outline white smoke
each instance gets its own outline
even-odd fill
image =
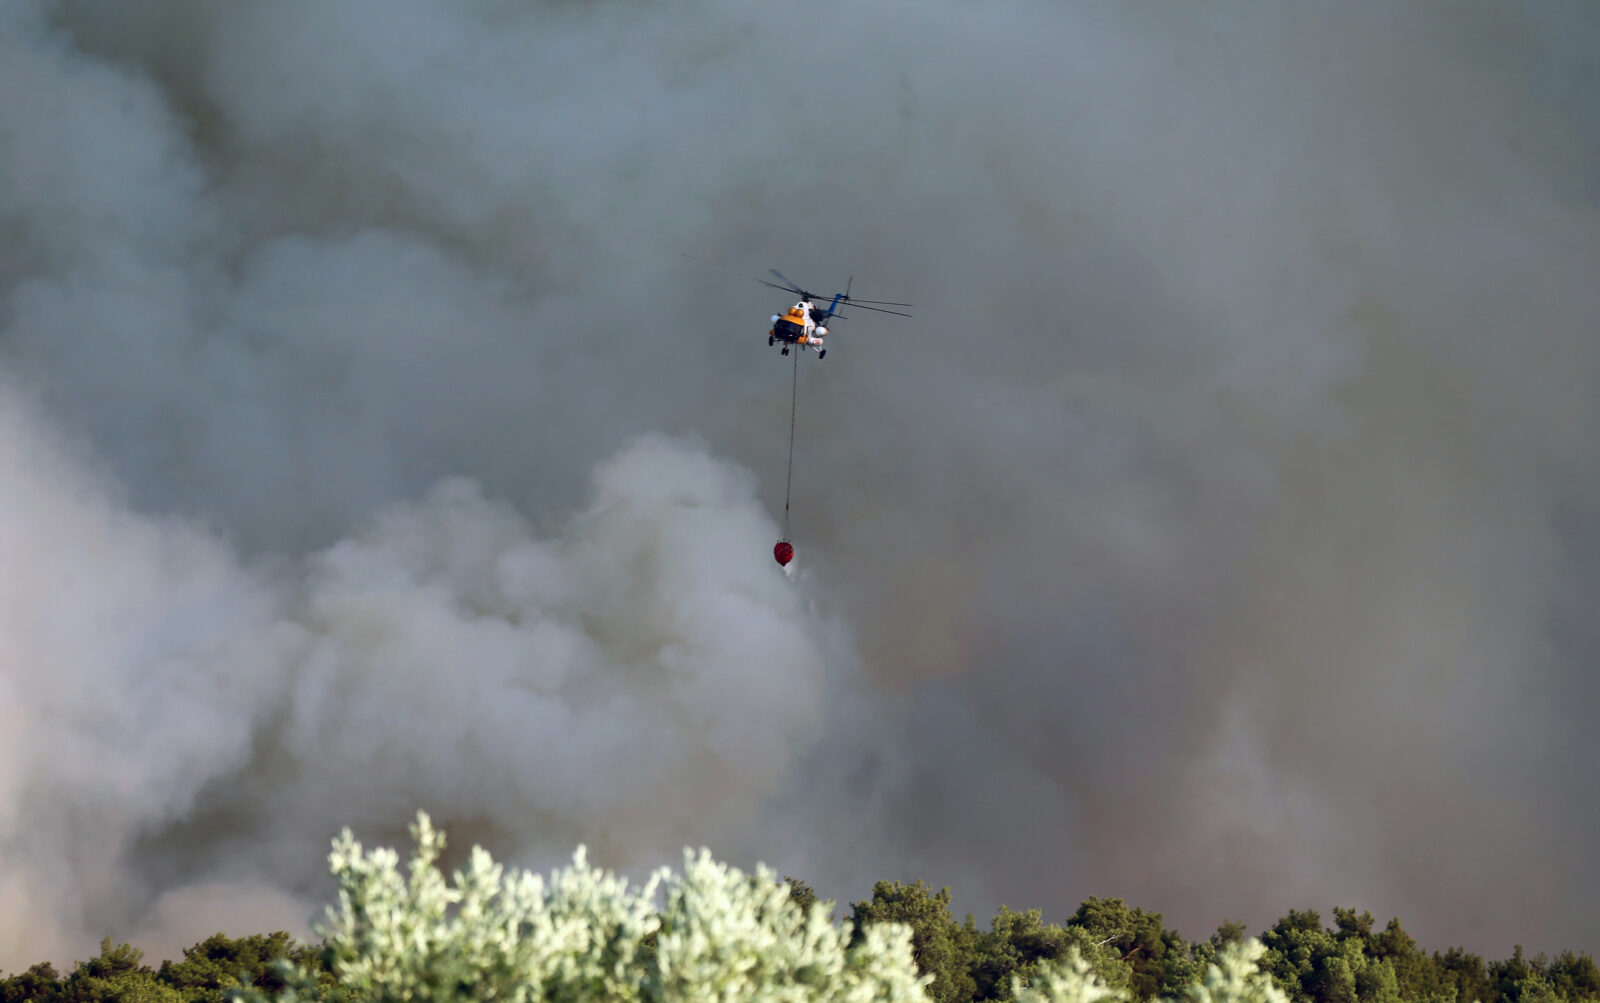
[[[225,545],[190,525],[131,514],[110,486],[84,472],[10,394],[0,401],[0,526],[4,738],[0,838],[8,868],[2,911],[9,963],[79,950],[99,929],[144,930],[169,951],[206,935],[204,924],[264,912],[283,922],[272,880],[305,890],[329,818],[382,828],[419,802],[555,855],[580,838],[623,860],[746,822],[816,725],[825,666],[788,583],[764,554],[776,528],[753,501],[753,479],[688,443],[646,437],[598,468],[592,502],[552,536],[537,536],[516,512],[463,478],[441,482],[420,501],[381,513],[355,535],[273,576],[246,567]],[[212,876],[201,856],[176,880],[161,867],[196,847],[166,845],[193,812],[213,815],[209,840],[228,870]],[[214,882],[255,876],[264,884],[227,889],[238,909],[219,914]]]

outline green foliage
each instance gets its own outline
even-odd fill
[[[45,962],[33,966],[23,973],[0,981],[0,1003],[25,1003],[36,1000],[53,1000],[58,998],[61,978],[52,964]]]
[[[1541,955],[1529,960],[1520,945],[1514,948],[1513,957],[1487,965],[1487,977],[1496,999],[1487,1003],[1572,1003],[1600,1000],[1600,973],[1590,955],[1565,952],[1552,961]]]
[[[1284,992],[1258,964],[1267,951],[1259,941],[1223,939],[1223,943],[1217,949],[1217,960],[1207,966],[1201,979],[1187,989],[1187,996],[1195,1003],[1288,1003]]]
[[[912,952],[918,972],[924,976],[932,976],[930,994],[935,1003],[957,1003],[974,998],[975,986],[962,929],[955,923],[949,911],[950,891],[945,887],[934,895],[921,881],[907,886],[897,882],[880,881],[874,887],[872,900],[852,904],[851,919],[858,939],[865,937],[874,926],[885,923],[900,924],[911,928]]]
[[[1115,952],[1117,958],[1129,967],[1128,986],[1138,999],[1151,1000],[1160,995],[1175,996],[1199,978],[1202,970],[1192,960],[1189,947],[1177,933],[1165,929],[1162,915],[1127,906],[1122,899],[1089,898],[1067,924],[1083,930],[1095,945],[1103,945]]]
[[[1409,965],[1414,946],[1396,923],[1392,923],[1375,949],[1372,931],[1373,917],[1369,914],[1356,915],[1353,910],[1335,909],[1336,931],[1323,930],[1318,913],[1292,911],[1262,936],[1266,951],[1261,963],[1295,1003],[1400,1003],[1399,979],[1393,958]]]
[[[1455,947],[1444,953],[1425,954],[1395,918],[1377,932],[1371,914],[1335,908],[1335,930],[1323,930],[1317,913],[1292,911],[1262,936],[1267,951],[1261,963],[1295,1003],[1582,1003],[1600,999],[1600,972],[1589,955],[1566,952],[1551,962],[1542,955],[1529,960],[1519,945],[1508,959],[1486,965],[1480,957]]]
[[[1483,959],[1458,947],[1453,947],[1443,954],[1435,952],[1432,958],[1434,978],[1433,998],[1460,1003],[1499,1003],[1499,993],[1490,979]]]
[[[1258,941],[1227,943],[1219,952],[1215,963],[1207,966],[1194,983],[1187,985],[1182,995],[1190,1003],[1287,1003],[1285,995],[1255,963],[1265,950]],[[1074,945],[1060,960],[1043,963],[1031,977],[1013,979],[1013,995],[1016,1003],[1128,1003],[1128,991],[1108,984]],[[1178,998],[1168,997],[1166,1003],[1178,1003]]]
[[[192,947],[185,949],[183,961],[163,963],[157,975],[161,981],[181,991],[186,1000],[219,1003],[226,999],[228,990],[244,986],[253,986],[276,992],[286,987],[277,961],[284,959],[303,965],[313,965],[320,953],[311,948],[296,945],[287,933],[277,932],[267,935],[254,935],[235,940],[219,933]]]
[[[835,904],[832,900],[820,900],[812,887],[805,882],[795,878],[785,876],[784,881],[789,889],[790,898],[801,911],[802,916],[809,918],[813,906],[821,904],[828,922],[832,923]]]
[[[1123,960],[1121,952],[1110,942],[1116,938],[1104,938],[1096,942],[1083,926],[1044,924],[1040,911],[1017,912],[1001,906],[988,932],[979,932],[969,915],[964,932],[965,938],[971,945],[969,966],[977,988],[976,1000],[1008,1000],[1017,978],[1027,983],[1042,964],[1066,958],[1072,951],[1093,971],[1100,982],[1124,997],[1129,995],[1134,968]]]
[[[1082,945],[1074,934],[1059,926],[1043,924],[1040,911],[1017,912],[1001,907],[988,932],[979,933],[969,916],[963,939],[972,945],[970,970],[976,986],[976,999],[1009,999],[1013,982],[1018,976],[1025,980],[1035,971],[1039,963],[1064,958],[1069,948]]]
[[[1063,925],[1047,924],[1039,911],[999,910],[987,930],[951,919],[949,889],[881,881],[842,925],[807,883],[759,869],[753,876],[717,863],[704,851],[686,855],[681,875],[662,869],[641,888],[588,865],[580,846],[572,865],[546,878],[501,868],[480,848],[448,879],[436,868],[444,838],[419,814],[415,853],[405,867],[392,849],[365,850],[345,831],[328,860],[339,884],[338,904],[328,910],[320,946],[298,945],[284,932],[233,939],[217,933],[153,971],[132,946],[103,940],[98,954],[63,974],[47,963],[0,980],[0,1003],[219,1003],[504,1000],[510,1003],[745,1003],[979,1003],[1557,1003],[1600,1003],[1600,970],[1588,954],[1527,957],[1519,946],[1508,959],[1490,963],[1459,948],[1428,955],[1394,918],[1380,929],[1371,913],[1336,907],[1330,929],[1315,911],[1291,911],[1254,941],[1239,922],[1224,922],[1208,939],[1191,945],[1164,926],[1161,915],[1130,907],[1120,899],[1088,899]]]
[[[1571,950],[1563,952],[1546,967],[1545,976],[1553,990],[1565,1000],[1600,1000],[1600,970],[1592,957],[1587,954],[1574,954]]]
[[[109,937],[102,941],[100,954],[78,965],[76,969],[49,992],[34,998],[51,1003],[96,1003],[100,1001],[115,1001],[119,1003],[182,1003],[183,997],[177,990],[160,982],[153,971],[142,963],[143,953],[127,944],[114,944]]]
[[[473,850],[467,868],[446,881],[435,865],[445,841],[422,814],[412,831],[418,848],[404,874],[393,850],[364,851],[347,830],[336,842],[330,861],[341,891],[323,931],[337,999],[355,1001],[440,1001],[469,1000],[684,1003],[691,1001],[810,1001],[920,1003],[926,980],[918,977],[910,955],[910,930],[897,924],[876,924],[858,935],[828,923],[824,904],[813,903],[807,915],[793,901],[790,887],[762,868],[753,877],[713,861],[707,852],[687,856],[681,877],[662,870],[636,892],[623,880],[587,865],[581,847],[572,865],[544,879],[524,872],[506,872],[481,849]],[[301,966],[289,971],[285,1002],[318,997],[318,974]],[[265,1003],[266,989],[240,990],[237,999]],[[653,951],[642,946],[653,935]],[[664,905],[654,907],[658,889]]]
[[[317,952],[293,943],[288,933],[250,936],[236,941],[219,934],[185,951],[183,962],[164,962],[158,972],[142,964],[143,953],[127,944],[114,944],[109,938],[102,941],[100,954],[79,964],[64,978],[48,963],[33,966],[27,972],[0,981],[0,1003],[222,1003],[231,988],[250,984],[274,991],[284,986],[276,971],[276,963],[285,957],[312,963]]]
[[[1109,985],[1093,971],[1092,966],[1074,946],[1061,960],[1040,965],[1030,977],[1014,976],[1011,997],[1018,1003],[1126,1003],[1127,991]]]

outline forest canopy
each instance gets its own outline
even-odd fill
[[[421,814],[412,829],[417,847],[405,867],[390,848],[364,849],[347,830],[335,842],[330,862],[340,896],[317,929],[320,943],[300,944],[288,934],[214,935],[155,968],[131,945],[103,940],[99,954],[62,973],[46,962],[0,980],[0,1003],[48,1003],[351,1000],[543,1000],[582,1001],[798,1000],[1059,1003],[1138,1003],[1185,1000],[1202,1003],[1575,1003],[1600,1000],[1600,970],[1587,952],[1488,960],[1459,948],[1424,951],[1395,918],[1380,928],[1371,913],[1335,907],[1329,926],[1318,912],[1293,910],[1253,938],[1240,923],[1224,922],[1208,939],[1191,942],[1164,926],[1163,917],[1114,899],[1090,898],[1061,924],[1045,923],[1041,911],[1001,908],[986,926],[951,915],[949,888],[881,881],[844,915],[803,881],[760,869],[750,875],[712,859],[709,852],[686,853],[681,873],[663,869],[639,887],[589,864],[581,847],[570,865],[547,877],[503,868],[480,848],[449,878],[437,866],[445,839]]]

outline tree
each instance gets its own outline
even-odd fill
[[[1199,981],[1188,988],[1186,994],[1193,1003],[1288,1003],[1285,994],[1259,964],[1266,951],[1261,942],[1252,939],[1227,942],[1219,948],[1216,962],[1208,965]]]
[[[912,937],[912,954],[919,973],[933,978],[928,993],[936,1003],[961,1003],[974,998],[976,985],[970,972],[972,961],[970,943],[949,913],[950,892],[947,886],[935,894],[921,881],[908,885],[880,880],[874,887],[872,900],[853,903],[851,917],[859,939],[874,925],[885,923],[901,924],[910,928]]]
[[[53,1000],[58,996],[61,978],[52,964],[45,962],[30,967],[26,972],[0,981],[0,1003],[27,1003],[38,1000]]]
[[[1521,1003],[1524,988],[1538,972],[1539,965],[1525,957],[1523,947],[1516,944],[1511,958],[1496,962],[1488,966],[1488,976],[1493,986],[1498,999],[1507,1003]]]
[[[1102,899],[1091,897],[1082,904],[1066,925],[1084,930],[1092,943],[1112,948],[1120,960],[1130,967],[1129,985],[1136,998],[1149,1001],[1162,994],[1181,993],[1183,987],[1193,983],[1201,973],[1192,961],[1189,945],[1176,932],[1165,930],[1162,914],[1131,908],[1120,898]]]
[[[46,998],[55,1003],[97,1003],[114,1000],[120,1003],[183,1003],[181,994],[158,980],[150,968],[142,964],[143,952],[127,944],[114,944],[109,937],[101,941],[101,954],[80,964],[61,984],[55,996]]]
[[[1288,1003],[1285,995],[1256,963],[1265,951],[1259,941],[1229,944],[1221,950],[1216,963],[1209,965],[1197,981],[1186,987],[1182,995],[1191,1003]],[[1071,948],[1062,960],[1042,963],[1030,979],[1014,979],[1013,992],[1016,1003],[1127,1003],[1128,991],[1105,984],[1076,948]],[[1166,998],[1163,1003],[1178,1003],[1175,998]]]
[[[1375,919],[1369,911],[1357,915],[1353,909],[1335,907],[1334,912],[1337,930],[1336,939],[1342,941],[1354,938],[1359,940],[1364,944],[1370,938]]]
[[[882,881],[842,925],[807,883],[759,868],[751,875],[712,861],[708,852],[686,853],[681,874],[662,868],[641,887],[589,866],[581,846],[572,865],[545,877],[504,869],[475,847],[464,869],[446,877],[436,866],[445,842],[421,813],[413,827],[416,849],[405,868],[392,849],[365,850],[345,831],[329,857],[340,895],[318,931],[326,938],[317,948],[299,945],[283,932],[232,939],[219,932],[153,971],[134,947],[104,939],[97,954],[63,975],[48,963],[0,980],[0,1003],[310,1003],[399,1003],[490,999],[507,1003],[870,1003],[978,1003],[1600,1003],[1600,969],[1588,954],[1527,957],[1520,946],[1505,960],[1490,963],[1459,948],[1426,956],[1395,918],[1379,930],[1371,913],[1336,907],[1329,930],[1316,911],[1291,911],[1257,940],[1246,939],[1243,924],[1225,921],[1207,941],[1188,945],[1155,914],[1129,907],[1121,899],[1087,899],[1065,925],[1045,924],[1041,912],[1000,908],[986,932],[969,916],[958,926],[949,914],[950,890]]]
[[[802,917],[809,917],[814,905],[822,905],[828,922],[832,922],[835,903],[831,900],[820,900],[813,888],[805,882],[795,878],[786,876],[784,880],[789,889],[790,898],[801,911]]]
[[[964,940],[972,944],[972,963],[970,971],[975,983],[975,1000],[1004,1000],[1009,998],[1013,980],[1018,977],[1027,978],[1041,962],[1064,958],[1070,948],[1081,945],[1079,939],[1062,927],[1043,924],[1041,911],[1016,912],[1002,906],[993,920],[989,932],[979,932],[969,916],[964,932]]]
[[[1013,979],[1012,995],[1016,1003],[1126,1003],[1127,991],[1108,985],[1076,949],[1071,949],[1062,960],[1041,965],[1029,978],[1018,976]]]
[[[1435,952],[1432,957],[1438,988],[1436,992],[1438,996],[1451,998],[1460,1003],[1499,1003],[1499,993],[1494,983],[1489,977],[1487,968],[1482,957],[1467,952],[1459,947],[1453,947],[1443,954]]]
[[[1547,966],[1546,977],[1554,991],[1568,1001],[1600,1000],[1600,970],[1591,956],[1586,953],[1576,954],[1569,950],[1559,955]]]
[[[1261,963],[1295,1003],[1400,1003],[1399,980],[1392,960],[1371,952],[1373,919],[1369,913],[1356,914],[1353,910],[1335,909],[1336,931],[1324,930],[1316,911],[1291,911],[1261,937],[1265,950]],[[1394,923],[1387,943],[1398,952],[1408,940]]]
[[[286,988],[277,961],[287,959],[305,966],[317,963],[320,952],[312,948],[296,945],[288,933],[282,931],[266,935],[254,935],[234,940],[219,932],[206,940],[183,951],[183,961],[164,961],[157,975],[161,981],[181,991],[188,1000],[222,1003],[228,990],[243,986],[253,986],[275,991]]]

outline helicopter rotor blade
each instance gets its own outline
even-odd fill
[[[852,301],[848,305],[852,308],[866,309],[870,310],[909,318],[914,315],[876,306],[867,305],[859,302]],[[909,306],[912,304],[898,304]]]
[[[777,277],[785,283],[789,283],[789,287],[793,291],[809,296],[802,288],[776,269],[769,269],[769,273]]]
[[[781,285],[744,273],[735,271],[685,253],[680,252],[681,256],[697,261],[712,268],[734,276],[748,279],[769,287],[797,294],[803,294],[803,291],[796,287]]]
[[[699,262],[719,271],[756,282],[768,287],[778,289],[798,295],[805,299],[812,299],[814,295],[797,285],[776,269],[769,269],[770,273],[786,283],[782,285],[748,274],[732,270],[681,251],[679,255]],[[899,306],[910,307],[914,304],[892,301],[854,300],[848,296],[848,291],[853,282],[853,275],[847,283],[846,293],[841,298],[841,302],[861,308],[909,318],[911,314],[884,308],[890,306]],[[844,315],[830,314],[842,319]]]

